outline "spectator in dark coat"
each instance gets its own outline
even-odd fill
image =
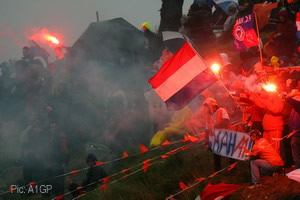
[[[300,94],[299,90],[292,90],[291,94],[289,96],[286,100],[292,107],[293,109],[291,112],[289,120],[289,124],[290,132],[296,131],[296,132],[292,137],[291,146],[292,150],[293,158],[296,168],[300,168]]]
[[[268,19],[268,23],[266,27],[265,28],[264,27],[265,31],[270,32],[275,31],[277,26],[280,22],[279,17],[279,12],[283,10],[283,5],[284,5],[283,1],[282,1],[278,2],[278,3],[277,7],[272,9]]]
[[[97,159],[95,155],[93,154],[89,154],[86,159],[86,162],[89,167],[88,172],[87,172],[85,180],[83,182],[83,186],[85,186],[92,183],[100,180],[106,177],[107,177],[107,175],[103,169],[101,167],[97,166]]]
[[[158,60],[164,47],[162,40],[156,34],[151,31],[150,25],[147,26],[145,25],[147,22],[142,25],[144,32],[144,36],[146,40],[146,48],[148,51],[151,59],[154,61]]]
[[[188,33],[189,38],[198,46],[198,44],[199,44],[203,45],[207,43],[211,43],[213,38],[212,25],[211,27],[212,12],[211,8],[205,4],[199,5],[194,3],[191,6],[188,13],[188,18],[186,22],[185,21],[184,26]]]
[[[279,16],[280,22],[276,28],[276,31],[271,34],[268,44],[270,45],[271,49],[275,49],[270,52],[273,52],[274,50],[275,56],[279,57],[286,56],[290,57],[293,55],[295,47],[296,41],[296,32],[297,30],[295,24],[291,21],[290,21],[288,17],[288,13],[285,11],[280,11]]]
[[[252,13],[253,13],[253,2],[250,0],[244,0],[239,2],[240,7],[239,11],[237,15],[237,18],[240,18],[246,15],[248,15]]]

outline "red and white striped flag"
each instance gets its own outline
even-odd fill
[[[182,108],[187,104],[198,94],[217,81],[217,79],[207,66],[203,60],[193,49],[187,41],[180,50],[169,60],[165,63],[155,76],[150,79],[149,82],[152,86],[156,92],[166,104],[169,109],[174,110],[178,110]]]

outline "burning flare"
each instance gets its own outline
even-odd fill
[[[211,65],[211,70],[216,74],[218,74],[220,70],[220,65],[215,63]]]
[[[45,39],[57,45],[60,44],[59,40],[55,37],[50,35],[45,35]]]
[[[268,92],[276,92],[277,89],[276,85],[269,83],[268,84],[264,84],[262,85],[264,89]]]

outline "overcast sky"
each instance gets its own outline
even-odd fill
[[[61,36],[63,43],[67,46],[71,46],[88,26],[90,22],[96,21],[96,11],[99,10],[100,20],[105,20],[120,17],[124,18],[139,29],[141,24],[146,21],[150,22],[153,27],[158,26],[160,19],[159,10],[161,7],[161,0],[0,0],[0,62],[6,61],[11,58],[19,58],[22,56],[21,51],[22,46],[26,45],[25,33],[26,31],[38,28],[46,28],[53,33]],[[185,14],[193,0],[185,0],[183,11]]]

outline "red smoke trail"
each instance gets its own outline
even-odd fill
[[[26,38],[29,40],[33,40],[39,43],[46,44],[46,45],[50,45],[52,47],[59,47],[61,44],[60,40],[53,34],[52,34],[45,28],[41,29],[38,29],[34,31],[35,32]]]

